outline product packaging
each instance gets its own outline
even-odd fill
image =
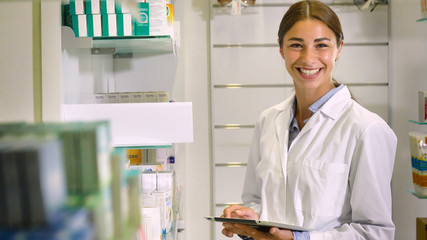
[[[72,19],[74,34],[75,32],[75,37],[87,37],[88,35],[87,23],[87,19],[86,15],[72,15]]]
[[[71,0],[69,1],[70,13],[72,15],[76,15],[85,14],[84,0]]]
[[[90,37],[101,37],[102,35],[102,28],[101,15],[99,14],[88,14],[87,17],[87,25],[88,31],[87,36]]]
[[[144,101],[144,94],[141,92],[133,92],[132,95],[132,102],[135,103],[143,103]]]
[[[101,15],[102,23],[102,36],[106,37],[113,36],[117,36],[117,18],[116,14],[103,14]]]
[[[100,14],[100,0],[85,0],[85,10],[86,14]]]
[[[138,15],[135,20],[135,35],[140,36],[146,36],[150,35],[150,11],[149,13],[150,8],[149,3],[143,2],[139,2],[138,5]]]
[[[409,134],[410,138],[410,142],[411,160],[414,189],[416,194],[422,196],[427,196],[427,133],[415,132],[410,132]]]
[[[130,36],[134,35],[134,25],[132,15],[129,13],[118,13],[117,16],[117,35],[120,36]]]
[[[101,14],[112,14],[116,13],[116,9],[115,8],[116,4],[116,0],[100,0],[100,8]]]

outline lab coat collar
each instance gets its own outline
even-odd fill
[[[351,99],[351,95],[349,90],[348,90],[347,86],[344,86],[344,87],[332,96],[319,110],[320,112],[334,120],[338,118],[341,116],[344,110],[346,105],[348,104]]]

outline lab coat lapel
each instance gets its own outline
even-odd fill
[[[283,182],[284,182],[283,186],[286,188],[287,182],[287,170],[288,148],[289,133],[290,109],[289,104],[292,104],[293,101],[287,101],[282,107],[279,111],[277,116],[275,120],[276,130],[276,149],[275,147],[276,154],[280,154],[282,172],[283,174]],[[283,214],[282,216],[286,216],[286,207],[282,208]],[[283,199],[286,199],[286,190],[287,189],[283,189],[284,197]]]

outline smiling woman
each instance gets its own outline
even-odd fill
[[[224,210],[224,217],[267,220],[315,229],[310,232],[303,232],[280,229],[273,227],[266,233],[241,224],[224,223],[223,234],[227,236],[238,234],[245,239],[268,239],[327,240],[338,239],[355,240],[394,239],[395,228],[391,218],[391,180],[397,141],[394,133],[382,118],[364,108],[352,99],[347,86],[335,82],[332,78],[332,72],[343,46],[343,34],[338,16],[326,5],[317,1],[301,1],[292,5],[283,17],[278,34],[279,51],[293,80],[295,92],[281,103],[269,108],[262,113],[256,125],[248,162],[245,182],[242,196],[243,206],[233,205]]]

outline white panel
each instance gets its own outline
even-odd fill
[[[252,125],[255,124],[261,112],[267,108],[283,101],[291,92],[291,88],[246,88],[228,89],[218,88],[213,90],[213,125],[232,124],[248,124]]]
[[[136,146],[167,145],[173,143],[193,142],[193,136],[192,103],[132,103],[128,104],[124,103],[118,104],[75,104],[62,105],[62,111],[61,116],[63,121],[82,121],[109,120],[111,128],[112,142],[113,146]]]
[[[283,60],[279,52],[279,47],[278,44],[273,47],[257,47],[235,48],[212,48],[212,84],[219,84],[236,83],[247,84],[276,84],[293,83],[287,71]]]
[[[334,78],[340,82],[349,83],[388,83],[388,46],[344,46],[343,49],[334,69]]]
[[[213,10],[214,14],[212,24],[212,31],[211,38],[213,44],[236,43],[277,43],[277,33],[280,22],[283,15],[287,9],[287,7],[260,7],[254,6],[243,10],[241,16],[231,16],[228,8],[214,8]]]
[[[214,15],[212,23],[212,44],[239,43],[256,43],[260,44],[265,43],[277,43],[277,31],[282,18],[288,7],[268,7],[254,6],[243,10],[241,16],[231,16],[228,8],[213,8]],[[344,34],[345,41],[350,42],[388,42],[388,6],[377,6],[373,12],[365,11],[361,11],[354,5],[352,6],[332,6],[331,8],[336,12],[340,19]]]
[[[388,42],[388,5],[378,5],[373,12],[365,11],[361,11],[355,6],[335,6],[331,7],[337,14],[339,16],[343,31],[344,35],[344,40],[349,43],[352,42],[365,42],[369,43],[374,42]]]
[[[215,203],[218,204],[241,202],[241,195],[243,188],[245,175],[246,171],[246,167],[215,167],[215,190],[216,188],[215,197]]]
[[[173,83],[175,78],[176,64],[176,57],[172,54],[155,55],[149,56],[141,54],[134,54],[134,58],[114,58],[114,74],[116,91],[120,92],[141,91],[172,91]]]
[[[248,157],[253,134],[254,128],[248,129],[215,129],[213,134],[214,138],[214,163],[220,163],[241,162],[246,163]]]
[[[32,56],[33,52],[32,19],[32,1],[0,1],[0,85],[0,122],[13,121],[34,121],[33,83],[33,60]]]
[[[236,235],[231,238],[229,238],[223,235],[221,231],[222,231],[223,227],[222,228],[222,223],[218,223],[216,222],[215,221],[214,226],[215,232],[214,230],[215,235],[213,239],[218,240],[241,240],[241,238]],[[215,210],[215,216],[221,216],[225,207],[216,207]]]
[[[349,87],[349,88],[353,95],[356,99],[356,101],[369,110],[376,113],[381,117],[388,123],[389,112],[388,91],[388,86],[367,86],[361,87],[357,86]]]

